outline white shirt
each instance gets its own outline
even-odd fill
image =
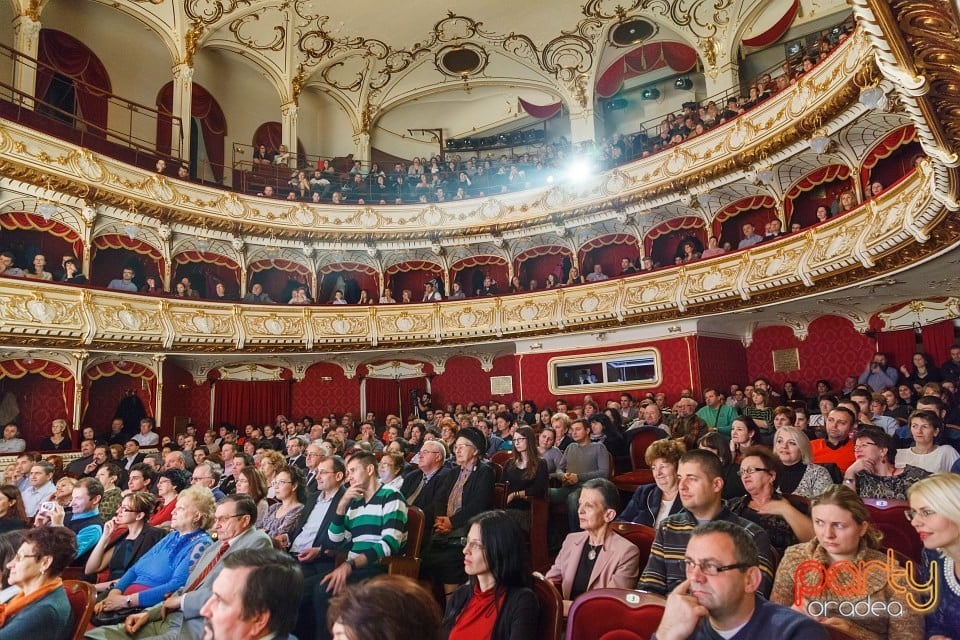
[[[329,498],[325,498],[323,494],[318,495],[317,501],[299,535],[296,537],[291,545],[290,551],[295,554],[311,548],[322,523],[331,505],[336,492],[333,492]]]
[[[920,454],[914,453],[911,448],[898,449],[895,460],[895,466],[901,468],[908,464],[912,465],[933,473],[950,471],[956,460],[960,459],[960,455],[951,445],[939,445],[929,454]]]
[[[37,514],[41,502],[50,500],[57,488],[52,481],[49,481],[38,489],[30,485],[22,494],[24,508],[27,516],[31,518]]]
[[[152,430],[145,434],[139,433],[133,436],[132,439],[137,441],[141,447],[148,446],[154,446],[159,444],[159,436]]]

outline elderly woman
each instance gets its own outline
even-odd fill
[[[266,514],[256,522],[256,527],[264,531],[272,539],[276,541],[293,530],[306,501],[306,489],[302,473],[298,467],[291,465],[281,468],[278,472],[274,480],[276,498],[278,502],[269,507]]]
[[[235,493],[247,495],[251,497],[257,506],[257,519],[258,521],[266,516],[269,509],[269,504],[267,498],[267,484],[263,473],[258,469],[254,467],[244,467],[240,472],[236,479],[236,484]]]
[[[568,610],[573,600],[589,590],[608,587],[630,589],[635,587],[639,574],[639,548],[626,539],[614,533],[610,525],[616,517],[619,495],[615,486],[608,479],[596,478],[584,483],[579,499],[578,512],[579,523],[582,531],[568,534],[554,564],[544,577],[560,588],[564,601],[564,610]]]
[[[938,473],[913,484],[908,491],[910,508],[905,514],[919,535],[924,547],[920,582],[928,582],[935,561],[940,587],[940,598],[935,609],[925,617],[925,637],[934,640],[945,640],[949,637],[956,638],[960,623],[960,504],[957,499],[960,494],[960,473]]]
[[[897,467],[895,463],[892,437],[879,428],[870,426],[857,431],[854,447],[856,461],[848,467],[844,474],[843,484],[855,490],[861,498],[873,498],[905,500],[907,489],[915,482],[929,475],[927,471],[909,464],[903,467]]]
[[[896,467],[903,467],[912,465],[933,473],[944,471],[950,471],[954,464],[960,457],[955,448],[949,445],[937,445],[936,441],[943,431],[943,421],[935,412],[922,410],[913,412],[909,417],[908,422],[915,444],[912,448],[897,449],[895,460]]]
[[[813,536],[813,529],[807,508],[804,503],[797,500],[793,501],[776,492],[777,479],[781,466],[778,458],[766,447],[753,447],[745,450],[740,466],[740,475],[747,495],[729,501],[728,507],[731,512],[756,523],[768,532],[771,544],[781,555],[788,546],[811,540]]]
[[[155,504],[155,499],[151,494],[144,492],[134,492],[123,498],[115,517],[105,522],[102,536],[86,561],[85,574],[96,575],[105,570],[110,570],[106,581],[95,585],[98,592],[106,591],[114,585],[133,564],[163,538],[169,532],[150,525],[148,521]]]
[[[263,475],[268,488],[267,493],[268,498],[275,498],[274,481],[278,470],[286,466],[286,460],[282,453],[278,451],[265,451],[261,456],[259,463],[259,468]]]
[[[536,595],[530,588],[531,573],[526,565],[526,557],[517,541],[523,535],[516,523],[502,511],[492,511],[479,514],[469,521],[460,562],[463,571],[470,581],[457,588],[449,599],[442,623],[440,638],[458,640],[485,638],[493,640],[524,640],[536,637],[539,609]]]
[[[71,607],[62,585],[61,574],[77,553],[76,535],[69,529],[62,527],[40,527],[24,532],[23,541],[17,553],[7,565],[10,585],[19,588],[21,593],[0,607],[0,639],[11,640],[35,637],[53,640],[67,640],[72,636]]]
[[[212,494],[208,488],[196,485],[183,490],[178,497],[171,519],[172,531],[163,538],[126,571],[97,606],[96,612],[113,611],[133,607],[149,607],[162,601],[166,595],[184,586],[191,567],[212,541],[206,531],[212,527],[214,519],[215,503]]]
[[[167,469],[160,473],[156,480],[157,493],[160,501],[155,514],[150,519],[149,523],[153,526],[162,526],[171,521],[173,512],[176,507],[178,496],[182,491],[191,485],[191,475],[182,469]]]
[[[801,428],[790,426],[778,428],[774,440],[774,451],[783,466],[777,478],[777,487],[782,494],[798,495],[809,499],[821,493],[834,484],[829,473],[825,468],[812,463],[812,454],[809,440]]]
[[[886,565],[888,560],[880,544],[882,535],[871,525],[869,513],[861,499],[849,488],[836,485],[811,501],[811,506],[815,539],[788,548],[779,564],[770,600],[788,607],[795,606],[797,580],[806,585],[822,584],[824,575],[833,564],[846,561],[857,567],[870,562]],[[865,572],[863,585],[851,584],[861,574],[842,570],[829,572],[833,578],[817,596],[804,600],[797,608],[828,626],[857,639],[898,638],[922,638],[922,624],[920,616],[911,609],[887,579],[887,571]],[[826,606],[831,602],[843,602],[853,606],[844,607],[842,617],[837,608]],[[870,607],[870,602],[888,604],[884,608]],[[900,611],[901,615],[887,614],[891,611]],[[896,562],[896,569],[903,570]]]
[[[679,486],[677,471],[680,458],[687,449],[681,441],[670,439],[654,441],[645,451],[644,458],[653,473],[654,483],[642,485],[636,490],[623,512],[617,517],[618,521],[631,522],[656,527],[668,516],[676,513],[683,508],[678,496]]]

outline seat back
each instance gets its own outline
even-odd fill
[[[631,465],[633,470],[646,469],[650,468],[645,459],[645,452],[650,445],[657,440],[663,437],[663,433],[660,429],[649,427],[642,427],[637,430],[639,432],[632,435],[630,442],[630,457]]]
[[[513,452],[506,450],[496,451],[490,458],[490,461],[499,465],[502,467],[506,466],[507,462],[513,458]]]
[[[642,571],[647,563],[652,545],[656,535],[656,530],[652,527],[641,524],[622,522],[615,522],[612,526],[614,531],[625,538],[638,547],[640,552],[639,565]]]
[[[83,640],[93,614],[96,601],[96,590],[93,584],[77,580],[64,580],[63,584],[70,606],[72,614],[72,631],[71,640]]]
[[[534,574],[532,582],[532,586],[540,605],[537,640],[559,640],[562,627],[562,620],[563,604],[561,595],[554,585],[540,575]]]
[[[908,501],[900,500],[864,499],[874,525],[884,534],[883,545],[899,552],[915,562],[920,562],[923,545],[916,531],[904,515],[909,506]]]
[[[389,575],[401,575],[409,577],[415,580],[418,578],[421,559],[421,551],[425,530],[425,517],[423,512],[420,508],[413,506],[408,506],[407,517],[407,542],[399,555],[387,557],[381,561],[387,565]]]
[[[641,640],[648,640],[655,633],[663,615],[665,600],[659,596],[641,593],[631,590],[606,588],[589,591],[576,599],[569,610],[566,634],[566,640],[599,640],[606,634],[612,632],[622,632],[620,636],[629,633]]]

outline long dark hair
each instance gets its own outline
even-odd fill
[[[526,438],[527,444],[526,453],[526,466],[523,470],[523,477],[528,480],[535,478],[540,460],[540,456],[537,444],[537,436],[533,429],[525,424],[516,428],[516,433]],[[522,462],[523,455],[514,446],[513,455],[513,459],[508,463],[514,466]]]
[[[0,487],[0,491],[11,503],[3,519],[13,519],[22,523],[25,529],[28,525],[28,521],[25,510],[21,493],[16,485],[7,484]]]
[[[481,512],[469,521],[470,526],[475,524],[479,526],[487,565],[494,578],[496,594],[494,603],[504,595],[509,588],[530,587],[531,577],[527,556],[517,543],[524,535],[516,521],[503,510]],[[471,583],[476,586],[476,576],[470,576]]]

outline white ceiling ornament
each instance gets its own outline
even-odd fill
[[[367,378],[388,379],[398,380],[402,379],[419,378],[427,376],[423,371],[424,363],[409,363],[398,361],[390,361],[390,362],[379,364],[367,364]]]

